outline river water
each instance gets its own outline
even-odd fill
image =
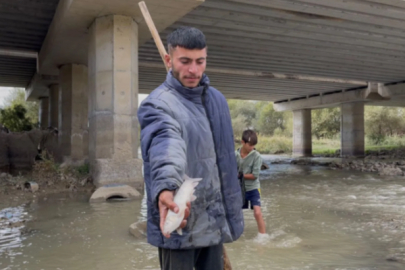
[[[384,178],[377,175],[358,172],[332,170],[325,167],[314,167],[280,164],[270,166],[270,170],[262,171],[261,178],[262,208],[269,236],[264,242],[256,238],[257,228],[252,211],[245,210],[245,232],[237,242],[226,245],[233,269],[313,269],[332,270],[405,269],[405,178]],[[0,202],[0,231],[0,269],[101,269],[159,269],[157,254],[157,250],[146,243],[146,239],[136,239],[128,233],[128,226],[136,221],[145,219],[145,208],[144,201],[116,202],[88,204],[88,195],[53,195],[20,207],[3,209]],[[1,224],[12,219],[28,220],[15,228],[4,228]],[[266,162],[271,162],[273,158],[267,157]]]

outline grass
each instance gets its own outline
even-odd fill
[[[88,163],[86,163],[80,166],[76,167],[75,168],[75,169],[79,175],[84,176],[89,174],[90,172],[90,168]]]
[[[90,172],[90,168],[88,163],[78,166],[69,166],[61,167],[60,164],[55,161],[52,155],[48,155],[45,151],[42,155],[42,161],[36,161],[33,167],[32,176],[36,181],[40,181],[42,179],[48,179],[59,180],[61,174],[64,175],[71,176],[78,179],[88,176]]]
[[[259,136],[258,141],[256,148],[261,154],[269,154],[280,153],[280,152],[288,154],[292,152],[292,137],[274,136]],[[395,136],[391,137],[387,137],[382,143],[378,144],[373,143],[371,140],[367,139],[365,141],[365,151],[393,150],[403,148],[405,148],[405,137]],[[330,139],[322,139],[318,140],[313,137],[312,144],[312,151],[314,155],[329,155],[336,154],[336,150],[340,150],[340,138]],[[241,146],[237,143],[236,149]]]
[[[318,155],[335,154],[338,149],[339,151],[340,147],[340,139],[336,138],[338,139],[322,139],[318,140],[314,139],[312,141],[312,151],[314,155]]]

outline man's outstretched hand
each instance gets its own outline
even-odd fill
[[[174,196],[174,191],[165,190],[161,192],[159,196],[159,200],[158,204],[160,216],[160,228],[163,233],[163,229],[166,218],[169,210],[174,211],[172,212],[178,213],[179,210],[177,205],[173,202]],[[180,228],[184,228],[186,226],[187,222],[187,220],[188,216],[189,218],[191,205],[189,201],[187,204],[187,209],[186,207],[184,218],[181,224],[180,223]],[[170,238],[170,234],[164,234],[165,238]]]

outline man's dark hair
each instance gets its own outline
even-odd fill
[[[195,49],[204,49],[206,46],[206,42],[205,35],[199,29],[192,27],[179,27],[167,36],[167,47],[170,54],[171,50],[179,46],[190,50]]]
[[[242,135],[242,141],[246,143],[248,143],[253,146],[257,144],[258,142],[257,134],[252,130],[245,130]]]

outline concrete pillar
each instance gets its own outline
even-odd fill
[[[139,189],[143,189],[143,180],[141,172],[141,162],[138,158],[138,123],[137,116],[138,94],[138,27],[136,22],[130,17],[115,15],[109,15],[95,20],[90,29],[89,52],[89,110],[90,164],[91,172],[94,182],[98,186],[113,183],[127,184]]]
[[[53,84],[49,86],[49,126],[56,128],[59,128],[59,101],[59,85],[57,84]]]
[[[311,122],[311,109],[305,109],[293,111],[293,156],[312,156],[312,145]]]
[[[59,105],[59,145],[62,156],[62,160],[83,161],[88,157],[88,71],[85,65],[68,64],[61,67],[59,77],[60,82]]]
[[[44,129],[48,128],[49,124],[48,120],[49,116],[49,98],[47,97],[40,98],[39,116],[40,128],[44,128]]]
[[[365,144],[364,131],[364,103],[360,102],[356,103],[346,103],[341,105],[341,156],[364,156],[364,148]]]

